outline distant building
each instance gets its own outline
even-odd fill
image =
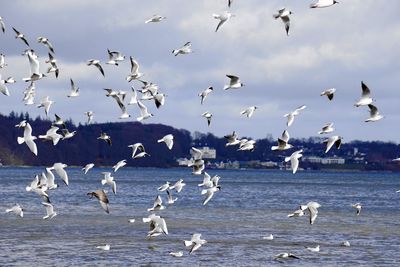
[[[216,150],[214,148],[206,147],[201,147],[203,148],[198,148],[203,154],[202,158],[205,159],[215,159],[216,157]]]
[[[327,165],[334,164],[341,164],[339,165],[345,164],[345,159],[340,157],[333,157],[325,158],[314,156],[304,156],[302,159],[302,161],[311,163]]]
[[[185,158],[180,158],[176,160],[179,166],[188,166],[188,164],[190,161],[189,159]]]

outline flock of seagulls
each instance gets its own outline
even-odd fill
[[[145,75],[139,71],[139,63],[131,56],[129,56],[131,68],[125,80],[129,83],[136,81],[141,83],[141,89],[136,89],[132,85],[130,101],[126,101],[128,92],[105,88],[106,97],[110,97],[117,103],[121,113],[118,119],[126,119],[132,116],[128,112],[128,106],[136,104],[140,112],[137,121],[144,121],[154,116],[144,103],[153,101],[157,109],[162,107],[165,103],[166,95],[161,92],[157,84],[140,79]],[[25,91],[23,100],[25,105],[31,105],[35,104],[36,83],[45,78],[49,79],[48,74],[54,73],[56,80],[60,73],[53,44],[45,37],[38,37],[37,42],[48,48],[48,60],[44,61],[49,65],[46,73],[41,73],[38,55],[31,47],[27,37],[19,30],[12,28],[16,39],[20,39],[28,48],[22,54],[28,58],[30,72],[30,76],[22,79],[29,84]],[[65,169],[69,166],[63,163],[54,163],[52,167],[47,167],[40,175],[36,175],[31,183],[26,187],[26,191],[36,193],[42,200],[42,204],[46,211],[45,220],[53,219],[57,214],[47,192],[60,188],[55,182],[54,171],[67,187],[69,185],[68,174]],[[183,178],[172,184],[168,181],[156,189],[158,192],[151,207],[146,210],[152,213],[141,221],[150,225],[147,237],[151,238],[169,234],[165,218],[155,213],[167,208],[160,193],[165,192],[167,205],[173,205],[179,198],[173,196],[173,190],[177,194],[181,193],[185,185]],[[20,122],[16,127],[23,128],[23,136],[17,139],[18,144],[25,144],[36,157],[39,153],[35,142],[38,138],[50,142],[55,146],[62,140],[72,138],[77,133],[68,131],[62,118],[55,113],[55,119],[50,128],[46,133],[36,136],[32,135],[32,128],[29,122],[25,121]],[[192,147],[190,152],[191,156],[188,165],[192,170],[192,175],[203,176],[203,181],[197,185],[201,188],[200,194],[204,196],[203,205],[207,205],[221,189],[218,175],[211,177],[205,170],[205,162],[203,158],[203,152],[197,148]],[[371,116],[364,121],[369,122],[375,122],[383,119],[371,96],[371,91],[362,80],[361,85],[362,92],[360,100],[355,103],[355,107],[368,106]],[[310,225],[315,223],[321,205],[313,200],[306,204],[301,206],[287,217],[301,217],[308,213]],[[117,196],[117,180],[112,176],[127,164],[127,160],[123,159],[115,164],[112,172],[102,172],[103,178],[98,180],[100,185],[110,187],[113,194]],[[256,141],[238,137],[238,133],[234,132],[225,136],[227,146],[237,146],[240,151],[253,151],[256,145]],[[106,189],[100,188],[87,193],[88,197],[97,199],[102,209],[107,213],[112,213]],[[190,240],[183,241],[183,245],[189,249],[189,254],[194,253],[208,242],[202,238],[202,233],[194,233]],[[289,132],[285,129],[271,150],[282,151],[292,149]],[[118,67],[127,57],[120,52],[107,49],[108,60],[104,63]],[[286,8],[281,8],[273,17],[282,21],[285,27],[286,34],[289,35],[291,11]],[[299,167],[299,160],[303,155],[303,149],[299,149],[283,160],[290,163],[292,174],[296,173]],[[222,90],[240,89],[245,86],[237,75],[227,74],[229,81]],[[132,160],[149,156],[141,142],[127,146],[132,149]],[[227,11],[220,14],[212,14],[214,18],[219,21],[215,29],[215,33],[234,16],[231,12]],[[287,119],[286,127],[291,127],[296,117],[305,109],[307,105],[302,105],[283,116]],[[343,137],[336,135],[326,138],[326,154],[335,145],[338,150],[341,145]],[[186,42],[182,47],[172,50],[173,56],[193,54],[192,42]],[[12,76],[5,79],[0,76],[0,92],[6,96],[11,96],[7,86],[16,82]],[[47,118],[50,113],[50,109],[55,102],[46,95],[36,107],[43,109]],[[153,142],[165,144],[168,150],[172,150],[174,143],[174,138],[173,134],[168,134]],[[309,8],[326,8],[339,3],[334,0],[321,0],[312,4]],[[86,64],[95,67],[102,76],[106,77],[102,62],[98,59],[89,59]],[[80,96],[80,90],[71,77],[68,98],[75,98]],[[210,86],[198,94],[201,106],[215,89]],[[24,216],[24,208],[17,204],[6,210],[7,213],[13,213],[20,217]],[[335,131],[334,122],[329,122],[317,133],[322,135],[329,134]],[[322,91],[320,96],[327,96],[329,101],[333,101],[337,90],[332,88]],[[251,106],[241,111],[241,115],[251,118],[259,107]],[[155,14],[143,23],[161,23],[167,17]],[[97,139],[102,140],[112,147],[112,138],[106,133],[102,131]],[[288,252],[283,252],[276,255],[275,259],[300,258]],[[206,111],[200,115],[205,118],[209,127],[214,115],[210,112]],[[95,167],[94,163],[89,163],[82,168],[84,175]],[[0,54],[0,69],[8,66],[4,54]],[[95,113],[91,111],[86,111],[88,125],[93,121]],[[3,34],[7,31],[6,24],[0,16],[0,28]],[[305,248],[312,252],[320,252],[320,245]],[[356,203],[351,206],[357,210],[357,216],[361,211],[361,203]],[[180,257],[184,255],[183,251],[170,252],[171,256]],[[111,248],[110,243],[96,248],[107,251]],[[271,234],[262,239],[273,240],[275,236]],[[351,246],[346,240],[342,246]],[[233,1],[229,0],[228,7],[230,8]],[[134,223],[135,219],[130,219],[129,223]]]

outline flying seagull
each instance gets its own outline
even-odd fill
[[[123,160],[122,160],[118,162],[112,167],[114,170],[114,172],[117,172],[119,168],[120,168],[126,165],[127,163],[125,159]]]
[[[244,85],[240,80],[238,76],[230,75],[226,75],[230,80],[229,84],[224,86],[223,90],[234,89],[238,89],[244,86]]]
[[[50,219],[56,216],[57,214],[58,213],[54,212],[54,208],[52,204],[51,203],[43,202],[42,201],[42,205],[44,205],[46,209],[46,215],[42,218],[45,219]]]
[[[54,50],[53,46],[52,45],[48,39],[49,38],[43,37],[38,37],[37,40],[38,43],[42,43],[43,44],[53,53],[55,53]]]
[[[40,64],[38,58],[38,57],[34,52],[33,50],[29,49],[27,51],[26,49],[26,54],[28,57],[28,58],[30,65],[30,77],[25,78],[21,79],[26,82],[36,81],[41,79],[44,77],[46,77],[46,75],[42,73],[40,73]]]
[[[290,143],[289,145],[288,142],[290,138],[290,136],[287,130],[283,130],[285,131],[283,132],[281,138],[278,138],[278,146],[273,146],[272,145],[271,150],[285,150],[289,149],[293,147]]]
[[[375,105],[369,104],[368,107],[370,110],[370,117],[364,121],[367,122],[374,122],[379,120],[385,117],[381,115],[380,116],[378,109]]]
[[[295,116],[299,115],[300,111],[304,110],[306,107],[307,106],[304,105],[300,106],[293,111],[284,115],[284,117],[287,117],[287,125],[288,127],[291,126],[294,120]]]
[[[66,97],[75,97],[79,96],[79,91],[80,91],[79,87],[77,87],[72,79],[70,79],[70,92],[68,96]]]
[[[67,172],[64,169],[69,166],[68,165],[61,163],[54,163],[51,169],[56,171],[54,172],[58,173],[57,174],[64,182],[67,186],[69,185],[69,181]]]
[[[163,202],[160,196],[158,194],[154,201],[153,206],[152,208],[147,209],[147,211],[155,211],[164,210],[165,208],[166,207],[162,205]]]
[[[203,205],[206,205],[212,198],[215,192],[221,191],[220,190],[221,188],[218,184],[217,186],[213,186],[209,188],[205,189],[204,188],[201,192],[201,195],[206,195],[206,197],[203,202]]]
[[[23,217],[23,213],[24,209],[17,203],[12,207],[11,208],[4,210],[7,212],[5,213],[9,213],[12,212],[21,217]]]
[[[126,78],[127,81],[130,82],[133,80],[138,79],[143,76],[143,74],[139,72],[139,65],[137,61],[131,56],[130,58],[131,68],[131,72]]]
[[[91,192],[89,192],[86,194],[92,198],[95,197],[99,200],[101,206],[107,214],[108,212],[109,214],[109,206],[108,208],[109,201],[105,191],[101,189],[98,189],[98,190]]]
[[[318,2],[310,4],[310,8],[324,8],[332,6],[335,4],[340,3],[335,0],[318,0]]]
[[[278,13],[273,15],[274,18],[276,19],[281,18],[282,22],[285,24],[285,28],[287,35],[289,35],[290,21],[289,15],[293,14],[293,13],[285,8],[281,8],[283,9],[278,10]]]
[[[13,29],[16,35],[15,38],[19,38],[20,39],[29,47],[29,44],[27,40],[26,39],[25,35],[17,30],[13,27],[12,29]]]
[[[8,66],[5,62],[5,55],[2,53],[0,53],[0,68],[5,68],[3,67]]]
[[[334,96],[334,94],[336,91],[336,89],[335,88],[332,88],[328,89],[320,93],[320,96],[327,96],[329,100],[332,100]]]
[[[183,181],[183,179],[179,179],[174,185],[170,186],[169,187],[170,190],[175,189],[177,193],[180,193],[183,188],[186,184]]]
[[[201,103],[202,105],[208,95],[209,94],[214,90],[212,86],[210,86],[202,92],[197,95],[201,97]]]
[[[102,134],[96,139],[100,139],[105,141],[110,147],[112,144],[111,137],[104,132],[100,133]]]
[[[114,65],[118,66],[119,64],[118,62],[124,61],[125,57],[121,52],[117,51],[110,51],[108,48],[107,50],[109,58],[109,60],[105,63],[107,64]]]
[[[333,132],[335,130],[333,126],[333,123],[329,123],[322,127],[322,130],[317,133],[320,134],[325,134]]]
[[[327,144],[325,145],[327,146],[325,152],[326,153],[331,149],[333,145],[335,145],[337,149],[341,149],[340,148],[342,141],[343,137],[339,136],[332,136],[322,142]]]
[[[175,49],[171,52],[175,55],[173,56],[176,56],[180,54],[188,54],[193,52],[191,48],[191,42],[188,42],[184,44],[181,48]]]
[[[191,254],[195,251],[199,249],[200,247],[206,243],[207,243],[207,241],[203,239],[201,239],[201,234],[197,233],[196,233],[192,235],[191,240],[187,241],[185,239],[184,244],[186,247],[190,247],[190,251],[189,254]]]
[[[285,157],[285,162],[291,161],[291,168],[294,175],[297,171],[299,164],[299,158],[300,158],[304,155],[300,154],[304,151],[302,149],[297,151],[293,152],[290,157]]]
[[[362,81],[361,80],[362,94],[360,99],[355,105],[356,107],[370,105],[368,104],[372,104],[373,100],[370,96],[371,91],[370,90],[366,84]]]
[[[149,154],[145,152],[145,149],[142,143],[136,143],[132,145],[127,146],[132,148],[132,158],[134,159],[141,158],[146,156],[150,156]]]
[[[164,142],[167,146],[170,151],[173,147],[174,142],[174,138],[172,134],[167,134],[169,135],[166,135],[162,138],[156,141],[159,143]]]
[[[84,171],[84,174],[87,174],[89,170],[93,168],[95,165],[96,164],[90,163],[86,165],[84,165],[86,166],[82,168],[82,171]]]
[[[26,144],[32,153],[37,156],[38,153],[36,144],[35,144],[34,140],[38,139],[37,138],[36,136],[32,136],[32,128],[30,124],[28,123],[26,123],[24,127],[24,133],[23,137],[18,137],[17,140],[18,144],[21,144],[26,143]]]
[[[231,18],[231,17],[236,16],[231,13],[227,11],[226,11],[221,14],[213,14],[213,16],[214,18],[219,20],[219,22],[215,30],[216,33],[220,27],[225,23]]]
[[[105,76],[104,71],[101,65],[99,60],[93,59],[91,59],[87,61],[87,65],[89,66],[92,65],[96,67],[100,72],[103,76],[104,78]]]
[[[300,259],[299,257],[291,253],[283,252],[285,253],[280,253],[275,255],[275,259],[289,259],[287,258],[296,259]]]
[[[92,111],[88,111],[84,113],[87,117],[88,118],[87,123],[87,124],[91,124],[89,123],[93,120],[94,114],[94,112]]]
[[[231,146],[240,144],[240,140],[237,139],[238,137],[237,133],[234,130],[232,134],[225,135],[224,138],[226,139],[227,143],[226,142],[225,146]]]
[[[10,96],[10,93],[6,85],[8,83],[13,83],[15,82],[14,78],[10,77],[5,80],[2,79],[1,74],[0,75],[0,92],[5,95],[8,96]]]
[[[57,133],[57,132],[59,129],[59,127],[55,126],[51,126],[51,128],[47,131],[45,135],[39,135],[38,137],[41,139],[52,141],[53,145],[55,146],[63,136]]]
[[[252,117],[252,116],[254,112],[258,107],[254,106],[250,106],[252,107],[249,107],[242,111],[241,112],[240,114],[247,116],[248,118]]]
[[[201,116],[207,119],[208,126],[210,126],[211,120],[213,115],[209,112],[208,111],[203,113],[202,114]]]
[[[137,119],[137,121],[142,121],[149,118],[154,116],[153,114],[149,113],[147,108],[141,101],[137,101],[137,103],[139,107],[141,115]]]
[[[40,105],[37,105],[38,108],[42,108],[43,107],[45,111],[46,116],[48,116],[49,111],[52,104],[54,104],[54,101],[50,100],[50,98],[51,97],[47,96],[43,98],[42,99],[39,104]]]
[[[322,207],[321,206],[319,203],[311,201],[305,205],[300,205],[300,209],[304,211],[304,210],[308,210],[309,211],[310,219],[310,221],[309,219],[311,225],[314,224],[315,221],[317,217],[318,213],[318,208]]]
[[[5,25],[5,24],[1,16],[0,18],[0,27],[3,33],[5,33],[5,28],[6,30]]]
[[[156,22],[160,22],[164,19],[166,19],[166,17],[159,15],[153,15],[152,17],[145,21],[146,25],[148,23],[154,22],[152,23]]]
[[[112,188],[113,193],[116,194],[116,182],[114,181],[114,177],[112,177],[110,172],[103,172],[101,173],[105,176],[104,177],[101,181],[102,185],[103,185],[107,184],[111,186]]]

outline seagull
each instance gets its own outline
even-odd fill
[[[337,149],[341,149],[340,148],[342,141],[343,137],[339,136],[333,136],[323,141],[324,144],[325,142],[327,146],[325,152],[326,153],[331,149],[333,145],[335,145]]]
[[[92,65],[96,67],[101,73],[103,76],[104,78],[105,76],[104,71],[101,65],[99,60],[93,59],[91,59],[87,61],[87,65],[89,66]]]
[[[360,203],[357,203],[350,205],[357,210],[356,213],[357,216],[359,216],[361,211],[362,207]]]
[[[24,90],[24,96],[23,101],[25,101],[25,105],[32,105],[34,104],[35,92],[35,83],[32,81],[30,85]],[[1,79],[0,81],[0,91],[1,89]]]
[[[71,78],[70,81],[70,85],[71,83],[70,91],[69,95],[66,97],[75,97],[79,96],[79,91],[80,91],[79,87],[75,86],[75,84],[73,80]]]
[[[3,33],[5,33],[5,24],[1,16],[0,19],[0,27]]]
[[[306,107],[307,106],[303,105],[297,108],[293,111],[284,115],[284,117],[287,117],[287,125],[288,127],[291,126],[294,120],[295,116],[299,115],[300,111],[305,109]]]
[[[379,120],[385,117],[381,115],[380,116],[378,109],[375,105],[369,104],[368,106],[370,110],[370,117],[364,121],[367,122],[374,122]]]
[[[115,196],[116,193],[116,182],[114,181],[114,177],[112,177],[110,172],[103,172],[101,173],[105,176],[104,177],[101,181],[102,185],[108,184],[109,185],[112,187],[112,190]]]
[[[184,245],[187,247],[191,247],[190,250],[189,254],[191,254],[198,249],[203,245],[207,243],[207,241],[203,239],[201,239],[201,234],[197,233],[193,234],[190,241],[184,241]]]
[[[181,179],[177,181],[174,185],[170,186],[169,187],[170,190],[175,189],[177,193],[180,193],[183,188],[183,187],[187,184],[183,183],[183,179]]]
[[[25,142],[28,147],[33,154],[37,156],[38,153],[36,144],[35,144],[34,140],[38,139],[37,138],[36,136],[32,136],[32,128],[30,124],[28,123],[26,123],[24,127],[24,136],[22,137],[18,137],[17,140],[18,144],[22,144]]]
[[[125,57],[121,52],[117,51],[110,51],[108,48],[107,50],[109,58],[109,60],[105,63],[108,64],[114,65],[118,66],[119,64],[118,62],[122,61],[126,58]]]
[[[356,107],[370,105],[368,104],[372,104],[373,100],[370,96],[370,90],[366,84],[362,81],[361,80],[362,94],[362,95],[360,99],[355,105]]]
[[[1,53],[0,54],[0,68],[4,68],[4,67],[8,65],[5,63],[5,55]]]
[[[345,247],[350,247],[350,242],[348,241],[344,241],[341,245]]]
[[[29,186],[26,187],[26,191],[29,192],[34,192],[43,198],[45,201],[46,202],[50,203],[50,201],[49,197],[47,193],[48,188],[47,185],[41,185],[40,182],[38,174],[37,176],[36,174],[34,178],[32,181]]]
[[[305,247],[306,249],[312,252],[319,252],[320,250],[320,245],[315,246],[317,247]]]
[[[290,157],[285,157],[285,162],[291,161],[291,168],[294,175],[297,171],[299,164],[299,158],[300,158],[304,155],[300,154],[304,151],[302,149],[297,151],[296,151],[292,153]]]
[[[151,18],[145,21],[146,24],[151,22],[155,23],[153,22],[160,22],[164,19],[166,19],[166,17],[159,15],[153,15]]]
[[[69,130],[65,128],[66,129],[61,129],[63,136],[62,140],[64,140],[72,138],[74,135],[75,137],[76,131],[69,132]]]
[[[256,141],[255,140],[241,139],[240,142],[238,151],[252,151],[250,152],[254,151]]]
[[[226,139],[227,143],[225,144],[226,148],[227,146],[231,146],[240,144],[240,140],[237,139],[238,136],[237,135],[235,131],[234,130],[232,134],[225,135],[224,138]]]
[[[146,210],[149,211],[155,211],[164,210],[165,208],[166,207],[162,205],[162,200],[160,196],[158,194],[153,204],[153,207]]]
[[[151,237],[157,236],[163,234],[164,234],[168,235],[168,231],[167,226],[165,219],[160,216],[154,215],[156,214],[152,214],[145,218],[142,219],[144,223],[150,223],[150,231],[148,232],[148,236]]]
[[[153,98],[155,102],[156,107],[159,108],[161,107],[159,106],[163,106],[165,102],[165,98],[166,94],[160,93],[158,93],[154,95]]]
[[[208,94],[209,94],[214,90],[212,86],[210,86],[202,92],[197,95],[200,97],[201,97],[201,103],[202,105],[205,100]]]
[[[40,69],[40,64],[38,58],[38,56],[32,51],[34,50],[27,50],[26,54],[28,57],[28,58],[30,65],[30,77],[21,79],[26,82],[35,81],[39,80],[46,76],[45,74],[41,73],[40,72],[39,67]]]
[[[158,188],[158,191],[165,191],[170,188],[170,182],[167,181],[167,182]]]
[[[169,252],[169,255],[176,257],[182,257],[183,255],[183,251],[179,251],[177,252]]]
[[[131,68],[131,72],[126,78],[127,81],[130,82],[133,80],[138,79],[143,76],[143,74],[139,72],[139,65],[137,61],[131,56],[130,58]]]
[[[171,52],[175,55],[173,56],[176,56],[180,54],[188,54],[193,52],[191,48],[191,42],[186,42],[188,43],[185,43],[182,47],[178,49],[175,49]]]
[[[27,125],[27,121],[25,120],[20,121],[18,124],[15,125],[16,128],[22,128],[26,126]],[[395,161],[394,159],[393,161]]]
[[[104,251],[109,251],[111,247],[109,246],[111,245],[107,244],[103,246],[96,246],[96,248]]]
[[[37,40],[38,43],[42,43],[43,44],[53,53],[55,53],[54,50],[54,49],[52,45],[48,39],[49,38],[43,37],[38,37]]]
[[[319,134],[325,134],[333,132],[335,130],[333,126],[333,123],[329,123],[327,124],[321,128],[323,129],[317,133]]]
[[[1,74],[0,75],[0,92],[5,95],[8,96],[10,96],[10,93],[6,85],[8,83],[13,83],[15,82],[14,78],[10,77],[5,80],[2,79]]]
[[[114,170],[114,172],[118,171],[118,169],[126,165],[127,164],[125,159],[120,161],[119,162],[111,168],[115,169]]]
[[[202,161],[202,155],[203,155],[202,151],[196,148],[192,147],[190,151],[190,153],[192,156],[192,158],[188,164],[188,167],[192,167],[193,169],[192,174],[197,175],[201,175],[205,167],[205,163],[203,159]]]
[[[119,118],[122,119],[128,118],[131,116],[127,113],[127,109],[124,103],[123,102],[126,93],[124,92],[117,92],[107,88],[103,90],[106,90],[107,92],[107,97],[111,96],[116,101],[122,112],[122,113]]]
[[[320,96],[327,96],[329,100],[332,100],[334,96],[334,94],[336,91],[336,89],[335,88],[331,88],[326,90],[322,92],[321,92]]]
[[[282,22],[285,24],[285,28],[287,35],[288,36],[289,36],[290,20],[289,15],[293,14],[293,13],[285,8],[281,8],[283,9],[278,10],[278,13],[273,15],[274,18],[276,19],[281,18]]]
[[[265,236],[261,239],[266,240],[273,240],[274,238],[275,237],[271,234],[267,236]]]
[[[42,100],[41,100],[39,105],[36,106],[39,108],[44,107],[46,116],[48,116],[49,111],[51,106],[54,102],[55,101],[50,100],[49,96],[45,96],[47,97],[42,98]]]
[[[82,168],[82,171],[84,171],[84,174],[87,174],[89,170],[93,168],[95,165],[96,164],[90,163],[86,165],[84,165],[86,166]]]
[[[68,176],[67,172],[63,169],[69,166],[68,165],[61,163],[54,163],[52,168],[51,169],[56,171],[57,175],[62,179],[67,186],[69,185]]]
[[[65,122],[64,121],[61,117],[56,114],[55,115],[55,121],[51,124],[53,125],[62,126],[60,127],[66,128]]]
[[[304,211],[304,210],[308,210],[309,211],[310,219],[310,224],[313,225],[317,217],[318,213],[318,208],[322,207],[321,206],[319,203],[311,201],[305,205],[300,205],[300,209]]]
[[[166,190],[168,196],[167,197],[167,202],[168,204],[172,204],[179,198],[173,198],[172,194],[168,191],[170,190]]]
[[[109,213],[109,206],[108,208],[109,201],[105,191],[101,189],[98,189],[98,190],[91,192],[89,192],[86,194],[92,198],[95,197],[99,200],[100,204],[106,213]]]
[[[230,80],[229,85],[225,85],[223,89],[225,90],[232,89],[238,89],[244,86],[244,84],[240,81],[239,77],[232,75],[226,75]]]
[[[107,136],[107,133],[102,132],[101,135],[96,139],[100,139],[105,141],[110,147],[112,144],[111,138],[108,134]]]
[[[213,17],[216,19],[220,20],[215,30],[216,33],[220,27],[232,17],[236,16],[235,15],[227,11],[226,11],[221,14],[213,14]]]
[[[141,121],[149,118],[154,116],[153,114],[149,113],[147,108],[141,101],[137,101],[138,105],[140,109],[141,116],[137,118],[137,121]]]
[[[132,91],[132,95],[130,100],[128,104],[129,105],[137,104],[137,93],[134,87],[132,85],[131,89]]]
[[[159,143],[164,142],[167,146],[170,151],[173,147],[174,142],[174,138],[172,134],[167,134],[169,135],[166,135],[162,138],[156,141]]]
[[[50,219],[56,216],[57,214],[54,210],[53,205],[51,203],[43,202],[42,201],[42,206],[43,204],[46,208],[46,216],[43,217],[43,219]]]
[[[218,185],[219,186],[214,186],[207,189],[203,189],[201,192],[201,195],[205,195],[206,193],[206,197],[203,203],[203,205],[206,205],[211,199],[213,197],[214,193],[220,191],[221,187]]]
[[[6,213],[8,213],[12,212],[21,217],[21,218],[23,217],[23,213],[24,209],[17,203],[12,207],[10,208],[5,210]]]
[[[214,186],[213,182],[211,180],[211,176],[206,172],[204,172],[203,182],[200,184],[198,184],[198,186],[202,186],[209,187],[209,188]]]
[[[128,219],[129,223],[133,223],[137,220],[133,219],[129,219],[129,221]]]
[[[300,259],[299,257],[294,255],[295,254],[284,252],[286,253],[280,253],[276,255],[275,254],[275,259],[286,259],[291,258],[296,259]]]
[[[305,215],[304,211],[301,209],[299,209],[297,210],[292,213],[286,216],[291,217],[301,217]]]
[[[132,148],[132,158],[134,159],[143,157],[147,156],[151,156],[147,153],[146,154],[144,147],[142,143],[136,143],[132,145],[127,146]]]
[[[41,139],[52,141],[53,145],[55,146],[63,136],[57,133],[57,132],[59,129],[59,127],[55,126],[51,126],[51,128],[47,131],[45,135],[39,135],[38,137]]]
[[[29,47],[29,44],[27,40],[26,39],[25,35],[20,32],[13,27],[12,29],[13,29],[16,35],[15,38],[19,38],[20,39]],[[2,29],[4,29],[3,27]]]
[[[310,4],[310,8],[324,8],[329,7],[335,4],[340,3],[335,0],[318,0],[318,2]]]
[[[249,118],[252,117],[252,116],[254,112],[258,107],[254,106],[250,106],[252,107],[249,107],[246,109],[240,112],[242,113],[239,114],[245,115]]]
[[[211,120],[213,115],[209,112],[208,111],[203,113],[202,113],[201,117],[202,116],[207,119],[208,126],[210,126]]]
[[[42,177],[45,178],[46,184],[49,190],[52,190],[58,188],[58,186],[59,185],[55,184],[55,177],[51,170],[53,169],[51,168],[44,168],[46,169],[46,173],[42,173]]]
[[[278,146],[273,146],[272,145],[271,150],[285,150],[289,149],[293,147],[293,145],[287,143],[289,142],[290,136],[287,130],[283,130],[285,131],[283,132],[281,138],[278,138]]]
[[[87,124],[91,124],[89,123],[93,120],[94,114],[94,112],[92,111],[88,111],[84,113],[84,114],[88,117]]]
[[[56,63],[53,63],[51,59],[50,61],[49,59],[51,66],[48,67],[47,72],[47,73],[51,73],[53,72],[55,73],[55,77],[58,78],[59,74],[59,69]],[[50,56],[51,56],[50,52],[49,55]]]

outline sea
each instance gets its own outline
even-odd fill
[[[400,189],[400,174],[385,172],[336,172],[300,171],[294,175],[288,171],[250,170],[210,170],[209,175],[220,175],[221,191],[217,192],[207,205],[202,206],[203,198],[199,185],[204,177],[192,175],[189,168],[164,169],[150,168],[121,168],[113,175],[117,183],[117,194],[113,195],[111,188],[101,184],[102,172],[112,171],[112,168],[94,168],[85,175],[80,168],[68,168],[69,187],[56,176],[59,188],[48,192],[57,215],[49,220],[42,220],[46,213],[41,197],[25,190],[36,174],[43,172],[44,168],[34,167],[17,168],[1,167],[0,172],[0,266],[400,266],[400,194],[395,191]],[[179,199],[173,204],[155,214],[165,217],[169,234],[148,239],[149,224],[142,223],[142,217],[147,217],[157,195],[166,200],[166,193],[157,191],[158,187],[168,181],[172,183],[182,178],[186,185],[180,193],[172,192]],[[310,201],[317,201],[321,206],[315,223],[310,225],[308,216],[290,218],[286,216]],[[96,199],[90,199],[85,193],[104,188],[108,192],[110,213],[105,213]],[[182,240],[190,240],[193,233],[200,233],[207,243],[190,255]],[[5,213],[5,209],[10,207],[18,202],[25,210],[23,219],[11,213]],[[288,251],[301,259],[276,259],[275,255]],[[357,217],[356,210],[350,206],[358,202],[362,204],[361,214]],[[183,251],[183,257],[177,259],[168,254],[172,251]],[[320,245],[320,252],[311,252],[305,248]],[[110,244],[111,249],[106,252],[95,247]],[[275,237],[272,241],[262,238],[271,234]],[[340,244],[349,240],[351,247],[345,247]],[[133,218],[134,224],[128,221]]]

